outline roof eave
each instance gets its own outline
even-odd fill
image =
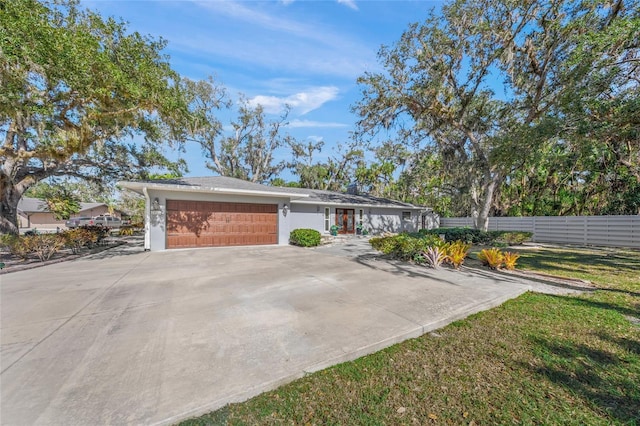
[[[292,204],[320,205],[327,206],[350,206],[357,207],[380,208],[387,208],[407,210],[421,210],[425,209],[424,207],[409,205],[376,204],[370,203],[359,203],[337,202],[326,202],[319,200],[293,200]]]
[[[119,186],[129,189],[141,194],[143,193],[143,188],[179,192],[214,193],[220,193],[232,195],[246,195],[262,197],[282,198],[293,199],[310,197],[308,194],[294,194],[282,192],[276,192],[238,189],[214,187],[191,186],[187,185],[162,184],[138,182],[118,182]]]

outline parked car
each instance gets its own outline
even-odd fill
[[[77,227],[82,226],[90,225],[91,220],[92,222],[92,217],[74,217],[76,218],[71,218],[65,222],[65,226],[68,228],[72,229]]]
[[[108,215],[101,215],[93,218],[90,225],[103,226],[109,228],[120,228],[123,224],[121,219],[117,217]]]
[[[123,223],[118,217],[107,215],[101,215],[94,217],[81,217],[71,218],[65,222],[66,227],[71,229],[83,226],[101,226],[109,228],[120,228]]]

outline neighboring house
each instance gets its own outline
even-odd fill
[[[55,220],[53,213],[50,212],[46,202],[42,200],[34,198],[23,197],[18,204],[18,220],[20,228],[36,228],[42,230],[55,230],[58,228],[65,228],[65,220]],[[109,213],[109,209],[107,205],[103,203],[81,203],[80,211],[75,216],[84,216],[91,217]]]
[[[153,251],[175,248],[273,244],[288,245],[290,231],[300,228],[316,229],[324,234],[329,234],[332,226],[337,225],[339,234],[355,234],[359,224],[372,235],[387,232],[416,231],[422,227],[430,227],[431,209],[410,204],[361,194],[283,187],[274,187],[248,182],[233,178],[219,177],[185,178],[165,180],[119,182],[120,186],[144,195],[146,199],[146,219],[145,248]]]

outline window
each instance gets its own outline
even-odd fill
[[[402,219],[403,221],[407,221],[411,220],[412,214],[411,216],[411,211],[403,211],[402,214]]]
[[[364,212],[363,209],[359,209],[358,216],[358,221],[359,225],[363,225]]]
[[[329,207],[325,207],[324,212],[324,228],[325,232],[329,232],[330,230],[330,209]]]

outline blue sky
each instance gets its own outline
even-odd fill
[[[118,1],[100,0],[82,2],[86,6],[106,16],[121,18],[129,23],[130,30],[166,39],[169,43],[165,53],[170,54],[172,67],[182,75],[194,79],[204,79],[211,74],[235,98],[241,93],[254,102],[262,104],[268,113],[278,115],[286,103],[292,107],[286,131],[300,141],[310,140],[326,142],[322,153],[317,159],[331,155],[331,150],[348,140],[356,119],[349,109],[361,97],[356,79],[365,72],[382,70],[376,56],[381,44],[389,45],[397,41],[410,23],[424,21],[432,8],[438,9],[442,3],[438,1],[302,0],[262,1]],[[198,147],[193,145],[182,155],[189,164],[189,176],[211,175]],[[230,117],[221,117],[227,125]]]

